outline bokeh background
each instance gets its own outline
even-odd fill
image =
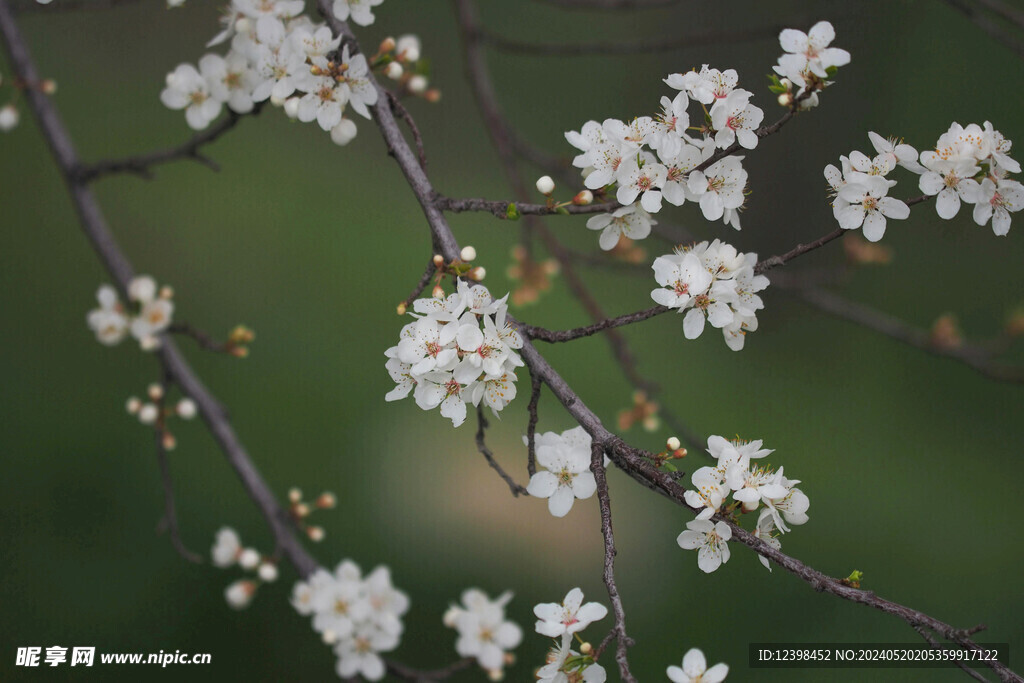
[[[413,602],[398,660],[429,668],[453,661],[455,633],[440,626],[442,612],[468,586],[517,593],[509,612],[527,634],[508,680],[528,681],[549,643],[532,633],[532,604],[560,599],[573,585],[604,602],[597,502],[578,503],[567,519],[552,519],[541,501],[513,498],[474,449],[472,420],[459,429],[408,401],[388,404],[383,352],[402,326],[393,309],[419,276],[430,247],[423,216],[371,124],[344,150],[319,131],[267,110],[206,150],[224,167],[218,174],[188,161],[161,167],[154,181],[115,176],[95,186],[114,232],[139,269],[176,288],[176,318],[220,334],[243,322],[258,332],[251,358],[241,362],[185,346],[197,370],[231,410],[235,426],[274,490],[334,491],[340,505],[319,517],[328,537],[313,552],[326,565],[351,557],[367,569],[384,562]],[[289,568],[243,612],[227,609],[222,592],[238,573],[184,563],[155,529],[163,504],[150,432],[124,413],[124,401],[157,378],[157,362],[128,343],[112,350],[95,343],[83,320],[105,275],[80,232],[64,188],[37,130],[27,118],[0,141],[0,309],[3,313],[0,396],[1,679],[332,680],[334,657],[286,600],[295,576]],[[785,292],[768,290],[760,329],[737,355],[712,331],[696,341],[684,341],[679,320],[665,316],[626,330],[643,372],[664,384],[664,401],[699,431],[763,439],[811,498],[810,522],[782,539],[785,551],[834,576],[865,571],[865,587],[962,627],[987,622],[979,641],[1011,643],[1011,663],[1020,669],[1024,631],[1019,520],[1021,391],[812,310]],[[704,238],[724,237],[746,252],[778,253],[833,227],[820,169],[852,149],[869,150],[868,129],[928,148],[951,122],[992,122],[1011,139],[1024,138],[1022,61],[943,3],[929,0],[861,3],[757,2],[613,13],[563,11],[543,3],[481,1],[484,24],[509,37],[553,41],[652,40],[715,30],[832,20],[853,59],[816,109],[747,155],[752,193],[739,234],[705,223],[693,205],[664,214]],[[629,615],[634,670],[641,680],[660,680],[692,645],[733,668],[729,680],[962,681],[956,670],[748,670],[748,642],[916,642],[917,634],[892,617],[821,594],[779,569],[770,574],[741,546],[723,569],[707,577],[674,541],[690,516],[615,472],[610,477],[618,547],[617,576]],[[59,81],[56,101],[86,160],[173,146],[190,135],[182,117],[158,102],[164,74],[183,61],[196,62],[216,29],[217,3],[193,0],[177,12],[149,0],[113,9],[25,16],[23,24],[43,74]],[[763,80],[781,49],[768,38],[646,55],[541,58],[488,53],[502,105],[524,136],[559,156],[572,154],[561,134],[587,120],[654,112],[666,74],[705,64],[736,68],[770,121],[779,114]],[[969,337],[991,337],[1021,298],[1022,226],[1000,239],[962,215],[946,223],[926,204],[886,233],[894,264],[857,271],[842,292],[925,328],[942,312],[958,314]],[[446,195],[511,198],[463,75],[454,11],[449,2],[389,0],[359,36],[368,47],[387,35],[418,32],[444,98],[438,105],[409,102],[426,142],[433,182]],[[184,539],[205,555],[219,526],[234,526],[248,545],[271,549],[261,518],[200,422],[181,424],[171,463]],[[631,402],[631,391],[601,337],[543,351],[607,424]],[[95,645],[100,652],[209,651],[213,665],[185,668],[14,669],[16,646]],[[518,226],[482,214],[451,217],[461,243],[476,245],[492,291],[503,295]],[[525,481],[526,392],[494,422],[488,439],[502,462]],[[584,275],[609,313],[648,307],[652,280],[596,270]],[[530,322],[560,329],[588,322],[560,279],[540,303],[514,312]],[[548,224],[567,243],[586,252],[598,248],[583,219],[559,217]],[[541,401],[541,430],[562,430],[573,424],[548,393]],[[843,251],[837,245],[802,259],[805,269],[839,266]],[[655,450],[670,433],[632,429],[627,438]],[[918,195],[915,177],[898,170],[897,197]],[[649,239],[648,258],[669,250]],[[703,459],[694,452],[683,465],[692,471]],[[610,619],[587,633],[598,641]]]

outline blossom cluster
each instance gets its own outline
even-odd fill
[[[679,248],[672,254],[658,257],[653,264],[655,280],[661,287],[650,292],[652,299],[659,304],[686,313],[683,323],[684,334],[687,339],[696,339],[703,331],[707,322],[722,331],[727,344],[734,352],[743,349],[746,333],[757,329],[756,312],[764,307],[758,293],[769,285],[768,277],[754,273],[758,255],[751,253],[741,253],[729,244],[715,240]]]
[[[564,517],[571,509],[575,500],[589,498],[596,492],[596,481],[591,470],[591,437],[581,426],[560,433],[550,432],[535,435],[536,463],[544,470],[538,470],[531,478],[527,486],[528,495],[539,498],[547,498],[550,513],[556,517]],[[525,435],[524,444],[528,441]]]
[[[181,397],[174,406],[167,405],[164,386],[158,383],[152,383],[147,389],[146,393],[149,400],[145,401],[135,396],[131,396],[126,402],[126,411],[137,418],[141,424],[155,426],[161,436],[163,449],[172,451],[176,446],[176,440],[167,427],[168,418],[176,417],[186,420],[191,420],[198,414],[198,408],[195,402],[189,397]]]
[[[225,599],[233,609],[243,609],[249,605],[261,583],[269,583],[277,580],[278,574],[276,563],[271,559],[264,556],[256,549],[243,547],[238,533],[230,527],[223,527],[217,532],[211,551],[212,565],[224,569],[237,566],[247,572],[256,574],[252,578],[240,579],[229,585],[225,591]]]
[[[456,292],[445,298],[420,298],[413,303],[415,321],[406,325],[401,331],[399,343],[384,352],[388,359],[385,366],[397,386],[384,397],[389,401],[400,400],[413,392],[416,404],[425,411],[439,407],[441,415],[450,419],[456,428],[463,423],[467,414],[466,402],[478,407],[482,402],[496,414],[516,397],[516,368],[524,365],[516,350],[522,348],[523,341],[516,329],[506,321],[508,296],[493,300],[485,285],[471,285],[459,279]]]
[[[774,71],[790,83],[799,86],[796,96],[800,100],[803,108],[809,108],[818,105],[818,91],[831,83],[826,79],[832,75],[838,67],[848,64],[851,59],[850,53],[840,48],[829,47],[836,35],[833,27],[828,21],[820,21],[806,33],[793,29],[784,29],[779,36],[780,44],[786,52],[779,59]]]
[[[740,156],[729,156],[738,148],[755,149],[759,140],[758,132],[765,112],[750,102],[754,93],[738,87],[739,79],[735,69],[718,70],[706,64],[699,70],[670,74],[663,81],[679,92],[672,99],[662,96],[660,111],[651,116],[642,116],[626,121],[612,118],[585,123],[580,130],[565,133],[566,140],[579,151],[572,164],[581,170],[588,190],[608,190],[615,186],[615,199],[623,206],[611,213],[598,215],[588,220],[588,228],[601,231],[599,242],[602,249],[611,250],[623,236],[629,239],[644,239],[655,222],[650,215],[660,211],[664,200],[678,207],[687,201],[698,203],[706,220],[721,220],[738,230],[748,177]],[[807,34],[789,28],[780,33],[780,43],[786,52],[775,69],[804,90],[824,88],[826,71],[849,61],[848,52],[827,46],[835,35],[829,22],[820,22]],[[691,124],[689,110],[692,101],[702,107],[702,119]],[[807,105],[816,94],[800,97],[801,105]]]
[[[993,232],[1001,236],[1009,232],[1012,213],[1024,208],[1024,187],[1009,175],[1020,172],[1020,164],[1008,155],[1013,143],[986,121],[983,127],[973,123],[965,127],[955,122],[938,140],[934,149],[918,153],[915,148],[898,140],[886,139],[873,132],[868,134],[877,155],[871,158],[858,150],[840,158],[841,168],[831,165],[826,166],[824,173],[834,197],[833,214],[843,229],[863,228],[864,237],[873,242],[883,238],[888,219],[904,219],[909,216],[909,205],[886,195],[897,182],[887,177],[898,165],[919,175],[919,187],[926,197],[935,197],[936,214],[947,221],[957,215],[963,202],[974,205],[973,218],[979,226],[991,221]]]
[[[139,343],[143,350],[149,351],[160,347],[159,335],[169,327],[174,309],[172,288],[166,286],[158,290],[155,280],[148,276],[139,276],[130,281],[127,292],[129,300],[136,306],[132,312],[121,302],[115,288],[109,285],[102,285],[97,292],[99,308],[91,310],[87,317],[87,324],[102,344],[110,346],[118,344],[130,333]]]
[[[678,537],[677,542],[683,549],[698,550],[698,567],[705,572],[713,572],[730,558],[728,543],[732,535],[731,527],[723,521],[712,522],[711,518],[720,511],[725,500],[731,493],[734,502],[724,511],[729,514],[738,509],[745,513],[754,512],[762,503],[764,507],[759,515],[755,534],[774,548],[781,548],[775,532],[784,533],[791,530],[786,524],[801,525],[808,521],[809,498],[796,486],[800,481],[786,478],[782,466],[777,471],[766,465],[755,465],[750,462],[772,454],[772,450],[762,448],[762,441],[728,440],[720,436],[710,436],[707,451],[718,463],[714,466],[701,467],[692,474],[691,481],[693,488],[685,493],[686,504],[701,511]],[[770,569],[767,559],[759,555],[762,564]]]
[[[581,681],[585,683],[605,683],[607,676],[604,668],[590,656],[591,647],[589,643],[582,643],[580,653],[571,648],[574,635],[582,631],[592,623],[603,619],[607,614],[607,607],[595,602],[583,603],[584,593],[578,588],[572,588],[561,603],[545,603],[534,606],[534,613],[538,620],[535,625],[536,633],[558,639],[548,655],[545,665],[536,672],[538,683],[567,683]]]
[[[501,680],[505,666],[513,663],[514,659],[510,651],[519,646],[522,639],[522,629],[515,623],[506,619],[505,608],[513,594],[507,591],[492,600],[480,589],[472,588],[463,592],[460,605],[452,605],[443,617],[444,625],[457,631],[458,635],[455,648],[460,657],[473,657],[493,680]]]
[[[378,98],[378,89],[372,81],[371,68],[378,67],[415,95],[426,92],[427,78],[419,72],[420,48],[419,39],[411,35],[384,41],[371,63],[364,54],[353,54],[325,24],[314,22],[303,13],[304,0],[231,0],[222,18],[223,30],[211,40],[208,46],[230,43],[227,54],[206,53],[195,66],[183,63],[167,76],[160,100],[171,109],[184,110],[188,126],[199,131],[219,116],[225,104],[235,114],[247,114],[266,101],[283,108],[288,117],[303,122],[316,122],[339,146],[349,143],[357,134],[356,124],[345,115],[348,107],[367,119]],[[383,0],[336,0],[333,7],[337,17],[365,25],[373,21],[372,8]]]
[[[331,572],[319,568],[305,581],[297,582],[293,589],[292,604],[300,614],[312,617],[312,626],[321,636],[325,643],[332,646],[337,657],[336,671],[343,680],[358,676],[371,681],[382,680],[387,667],[379,654],[395,649],[398,645],[404,628],[402,618],[409,608],[409,600],[405,593],[393,587],[389,568],[381,565],[363,577],[360,567],[350,560],[344,560]]]

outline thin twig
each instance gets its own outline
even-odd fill
[[[420,132],[409,112],[394,93],[387,91],[392,110],[396,114],[406,123],[412,134],[417,150],[419,162],[422,169],[426,172],[427,162],[423,140]]]
[[[673,310],[660,304],[650,308],[616,317],[603,320],[593,324],[563,331],[552,331],[537,326],[523,325],[522,330],[532,339],[553,343],[570,341],[592,335],[599,332],[639,322]]]
[[[913,627],[918,634],[935,649],[939,650],[943,649],[941,643],[924,627],[919,625]],[[987,679],[975,670],[967,666],[962,662],[958,660],[953,660],[957,667],[964,671],[968,676],[984,683],[988,683]]]
[[[526,488],[517,483],[501,466],[496,460],[492,452],[486,444],[486,430],[488,423],[484,414],[484,408],[482,404],[477,407],[478,428],[475,437],[477,447],[479,451],[485,458],[487,462],[499,475],[508,485],[513,496],[517,497],[520,495],[529,495]]]
[[[635,643],[627,634],[625,623],[625,613],[614,575],[614,559],[617,553],[615,546],[609,493],[604,462],[604,445],[593,441],[590,468],[595,478],[599,503],[604,550],[603,579],[606,587],[615,620],[614,632],[617,641],[616,658],[622,680],[635,683],[636,679],[630,671],[627,656],[627,648]],[[607,638],[594,654],[596,660],[607,643]]]
[[[470,667],[477,661],[473,658],[467,657],[459,660],[445,667],[429,671],[420,671],[391,660],[386,661],[387,672],[401,679],[418,683],[431,683],[444,680]]]
[[[474,212],[488,212],[501,219],[509,218],[509,207],[514,206],[517,213],[523,216],[545,216],[558,214],[585,215],[610,212],[623,206],[616,201],[588,204],[590,205],[569,205],[557,208],[546,204],[539,204],[520,201],[516,202],[501,200],[487,200],[480,198],[451,198],[443,196],[437,196],[435,202],[438,208],[451,213]]]
[[[230,353],[231,346],[226,343],[216,341],[211,335],[188,324],[189,323],[174,323],[170,325],[167,331],[172,334],[177,334],[191,338],[202,348],[206,350],[223,353]]]
[[[1005,29],[977,8],[968,0],[946,0],[946,3],[966,16],[977,26],[990,36],[1020,57],[1024,58],[1024,43],[1011,32]],[[980,0],[974,0],[980,4]]]
[[[72,172],[78,182],[87,183],[104,176],[120,173],[131,173],[147,179],[154,178],[152,167],[179,160],[194,160],[216,171],[220,170],[219,164],[200,152],[201,148],[215,141],[234,128],[243,117],[258,113],[260,109],[259,104],[250,115],[243,115],[230,111],[227,116],[215,125],[205,131],[198,133],[184,143],[175,147],[118,159],[107,159],[89,164],[81,163],[77,164]]]
[[[401,304],[402,307],[407,308],[412,305],[415,300],[419,298],[422,293],[437,273],[437,267],[431,258],[422,276],[410,294]]]
[[[158,411],[157,425],[154,431],[156,446],[156,456],[159,468],[164,495],[164,512],[161,522],[158,526],[158,530],[166,530],[171,540],[172,546],[180,556],[190,562],[201,564],[203,560],[202,556],[188,549],[181,536],[176,513],[176,507],[165,439],[166,431],[163,426],[165,418],[164,412],[166,392],[170,385],[166,377],[162,386],[163,392],[155,403]]]

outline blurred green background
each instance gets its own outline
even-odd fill
[[[119,176],[94,185],[113,230],[136,266],[176,288],[177,318],[221,335],[238,322],[257,330],[252,356],[243,362],[184,347],[209,386],[229,406],[238,432],[274,490],[334,491],[340,505],[319,517],[328,537],[312,551],[326,565],[351,557],[367,569],[384,562],[413,601],[398,659],[422,667],[453,661],[455,633],[440,626],[441,614],[465,587],[516,591],[509,613],[527,633],[507,680],[528,681],[549,643],[532,632],[532,604],[558,600],[575,585],[604,602],[597,502],[578,503],[566,519],[552,519],[542,501],[514,499],[474,449],[472,420],[458,430],[409,401],[387,404],[383,349],[394,343],[402,323],[393,308],[415,282],[429,253],[429,235],[418,206],[369,121],[348,148],[337,148],[316,126],[291,125],[279,111],[266,111],[206,150],[224,167],[220,174],[187,162],[161,167],[154,182]],[[334,656],[286,602],[295,575],[289,568],[242,613],[226,608],[222,591],[239,573],[185,563],[155,531],[163,501],[150,433],[124,412],[123,401],[157,378],[157,363],[128,342],[112,350],[95,343],[83,320],[105,275],[81,234],[63,185],[32,121],[0,137],[0,307],[4,312],[4,353],[0,355],[2,609],[0,679],[332,680]],[[761,438],[811,498],[810,523],[783,537],[783,550],[834,576],[865,571],[865,587],[963,628],[985,621],[984,642],[1008,642],[1018,671],[1024,638],[1019,519],[1013,509],[1024,473],[1019,436],[1022,391],[814,311],[784,292],[768,290],[760,328],[737,355],[713,332],[686,342],[678,319],[662,317],[627,330],[643,372],[665,386],[663,400],[700,432]],[[485,25],[514,38],[560,41],[660,39],[712,30],[831,20],[853,58],[813,114],[800,117],[746,159],[752,190],[741,233],[705,223],[694,206],[666,210],[665,218],[764,256],[833,229],[820,169],[853,149],[869,151],[868,129],[928,148],[951,122],[992,122],[1011,139],[1024,139],[1021,60],[941,2],[929,1],[843,3],[739,1],[715,9],[683,3],[666,10],[613,13],[562,11],[542,2],[481,2]],[[723,569],[707,577],[674,540],[691,516],[615,472],[610,479],[618,547],[617,575],[629,616],[634,672],[655,681],[692,646],[731,666],[730,680],[963,681],[958,670],[748,670],[747,642],[916,642],[917,634],[890,616],[822,594],[777,568],[771,575],[741,546]],[[85,160],[172,146],[190,136],[182,116],[158,102],[164,75],[182,61],[196,62],[216,28],[217,4],[193,0],[176,12],[150,0],[115,9],[25,16],[23,25],[43,74],[59,81],[56,101]],[[763,80],[781,49],[772,38],[649,55],[547,59],[488,53],[503,106],[523,135],[557,155],[572,154],[561,134],[589,120],[654,112],[666,74],[705,64],[736,69],[771,121],[779,114]],[[945,311],[958,314],[969,337],[993,336],[1021,297],[1022,230],[1019,215],[1007,239],[975,226],[966,212],[946,223],[926,204],[884,236],[895,263],[855,273],[844,294],[924,327]],[[387,35],[418,32],[444,97],[439,104],[408,103],[425,138],[433,182],[451,196],[511,197],[464,79],[453,7],[447,2],[389,0],[359,37],[369,47]],[[261,518],[199,421],[181,425],[171,462],[184,541],[205,555],[219,526],[234,526],[247,544],[272,549]],[[631,391],[600,337],[542,351],[607,424],[631,402]],[[99,651],[211,652],[211,666],[14,669],[16,646],[95,645]],[[502,295],[518,226],[482,214],[451,217],[461,243],[476,245],[492,291]],[[494,422],[488,438],[499,459],[525,482],[526,376],[519,399]],[[648,307],[653,280],[597,271],[584,276],[610,314]],[[560,329],[589,322],[558,279],[540,304],[514,311],[527,322]],[[548,221],[563,241],[585,252],[598,248],[582,217]],[[539,429],[568,429],[571,418],[545,393]],[[833,245],[792,269],[838,266],[843,249]],[[626,438],[656,450],[670,433],[633,429]],[[896,197],[917,195],[916,178],[899,170]],[[669,248],[648,239],[648,261]],[[684,464],[690,471],[706,462],[694,452]],[[599,641],[611,619],[587,632]]]

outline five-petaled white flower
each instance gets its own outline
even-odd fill
[[[603,619],[607,614],[607,608],[599,603],[593,602],[583,604],[583,592],[578,588],[573,588],[566,596],[562,603],[544,603],[534,606],[534,613],[538,618],[535,627],[537,633],[554,638],[581,631],[594,622]]]
[[[590,470],[591,454],[589,439],[576,438],[576,433],[582,428],[576,428],[560,435],[550,432],[536,438],[536,461],[545,470],[536,472],[531,478],[527,488],[529,495],[539,498],[548,498],[549,512],[556,517],[564,517],[571,509],[576,498],[585,499],[590,497],[596,492],[596,482],[593,474]]]
[[[667,672],[668,678],[674,683],[720,683],[726,678],[729,667],[723,663],[719,663],[708,669],[704,653],[699,649],[693,648],[686,652],[682,661],[682,667],[674,666],[668,667]]]
[[[729,560],[730,552],[727,542],[731,539],[732,531],[728,525],[721,521],[713,523],[709,520],[696,519],[687,523],[687,530],[681,532],[677,538],[677,543],[681,548],[689,550],[698,549],[698,567],[706,573],[711,573]]]

